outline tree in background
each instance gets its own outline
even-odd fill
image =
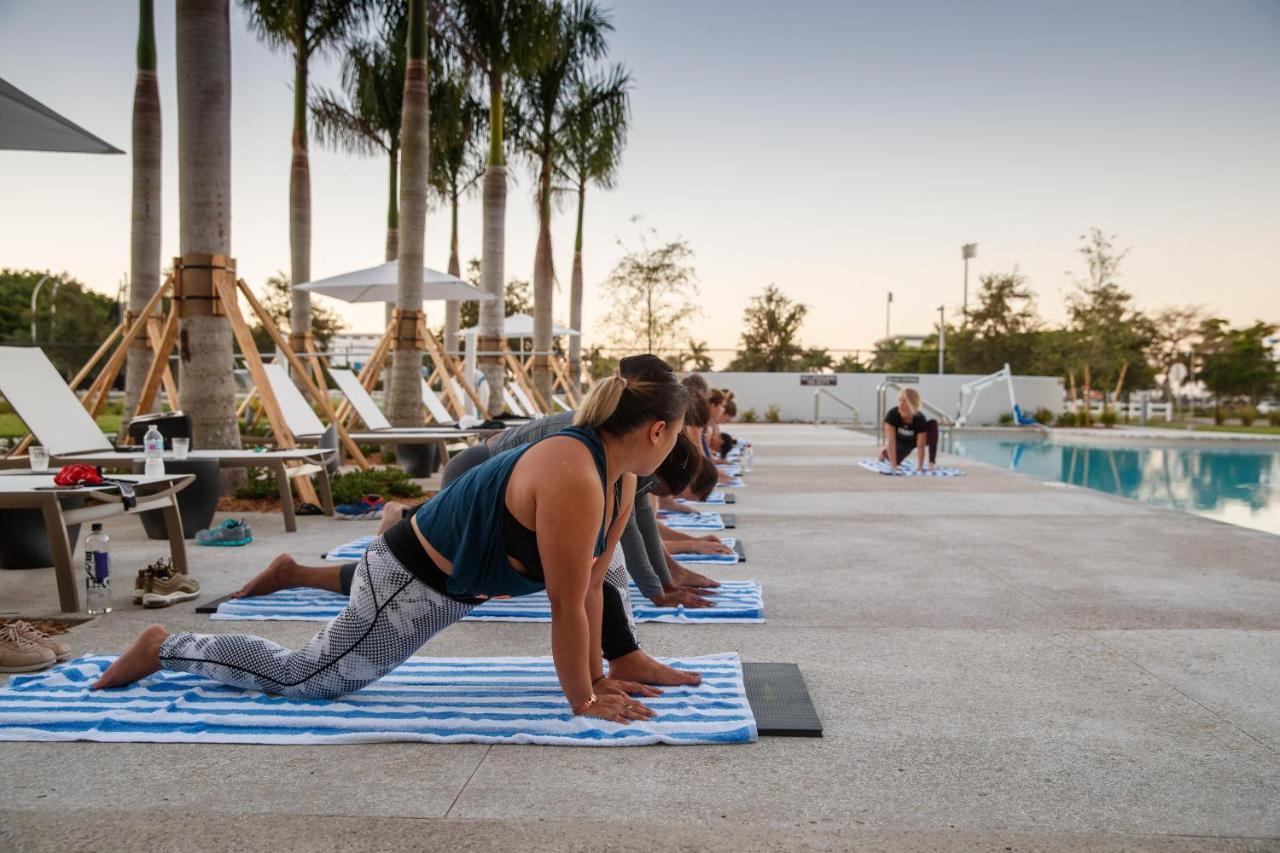
[[[828,349],[819,347],[804,349],[797,362],[796,369],[808,373],[816,373],[834,371],[836,362]]]
[[[678,341],[685,338],[688,322],[700,312],[692,300],[697,294],[695,271],[692,265],[692,251],[686,242],[678,240],[650,247],[642,231],[639,248],[627,250],[615,266],[605,284],[612,298],[612,308],[605,320],[605,325],[611,330],[613,342],[621,348],[663,355],[673,355],[678,350]]]
[[[0,344],[25,346],[38,344],[64,377],[69,378],[79,370],[120,321],[117,302],[91,290],[67,273],[52,274],[47,271],[0,269]],[[38,281],[48,276],[37,298],[36,340],[31,337],[31,294]]]
[[[964,373],[989,374],[1008,364],[1017,372],[1027,370],[1032,362],[1036,336],[1043,324],[1036,311],[1034,296],[1023,274],[1016,267],[1009,272],[981,275],[976,307],[969,314],[967,326],[959,329],[947,328],[948,361],[954,360],[956,370]],[[935,335],[932,349],[936,369],[937,340]]]
[[[584,210],[587,185],[592,184],[605,190],[614,188],[630,121],[629,92],[631,85],[630,75],[620,66],[615,66],[599,76],[579,75],[575,82],[571,102],[566,110],[561,132],[559,174],[577,196],[576,227],[570,293],[570,328],[582,331]],[[569,341],[569,376],[573,382],[581,382],[581,336],[572,336]]]
[[[544,37],[550,10],[542,0],[450,0],[447,15],[442,16],[441,25],[449,29],[465,62],[483,75],[488,89],[489,144],[482,190],[483,225],[482,288],[499,299],[503,297],[505,266],[506,157],[504,153],[506,86],[509,76],[528,77],[545,61],[550,45]],[[497,417],[504,409],[505,368],[500,357],[490,349],[501,336],[503,315],[497,299],[480,305],[479,335],[482,354],[478,362],[489,389],[486,414]]]
[[[1174,366],[1182,363],[1189,373],[1194,367],[1195,354],[1203,326],[1207,318],[1202,307],[1193,305],[1166,307],[1152,316],[1152,337],[1146,353],[1148,362],[1160,377],[1166,400],[1173,404],[1175,417],[1179,406],[1178,396],[1174,392],[1172,375]]]
[[[728,367],[729,371],[756,372],[783,372],[791,369],[804,352],[798,340],[798,334],[809,306],[793,302],[774,284],[769,284],[761,295],[752,297],[743,315],[743,330],[738,351]]]
[[[529,314],[533,310],[531,282],[518,279],[509,279],[504,289],[504,318],[519,314]],[[475,328],[479,322],[479,301],[465,301],[460,304],[460,316],[461,328],[466,329]],[[467,280],[473,283],[478,280],[481,264],[479,260],[474,258],[469,261]]]
[[[1144,356],[1153,334],[1150,320],[1132,306],[1132,296],[1117,284],[1119,266],[1129,250],[1115,250],[1112,238],[1095,228],[1081,237],[1082,245],[1079,251],[1086,261],[1087,276],[1076,280],[1076,291],[1068,297],[1069,330],[1074,334],[1074,366],[1078,366],[1082,375],[1086,402],[1094,384],[1118,394],[1126,388],[1146,387],[1153,377]]]
[[[291,284],[287,275],[279,271],[275,276],[269,277],[258,296],[267,314],[278,329],[289,328],[292,308]],[[346,327],[340,312],[314,303],[311,307],[311,326],[314,337],[321,351],[326,350],[332,337]],[[266,353],[274,351],[275,345],[270,335],[256,318],[250,327],[259,352]]]
[[[307,118],[309,64],[312,57],[341,43],[361,22],[369,4],[355,0],[241,0],[241,4],[248,14],[251,28],[272,48],[288,51],[294,63],[292,148],[289,189],[291,280],[295,282],[310,282],[311,210]],[[301,350],[299,338],[311,330],[306,324],[310,318],[309,294],[304,291],[292,291],[293,308],[292,316],[301,319],[297,327],[291,328],[293,349]]]
[[[1228,327],[1226,320],[1214,318],[1204,321],[1200,329],[1201,340],[1196,350],[1200,362],[1198,377],[1215,396],[1215,420],[1221,423],[1220,402],[1225,399],[1246,399],[1253,405],[1277,388],[1277,365],[1265,340],[1276,331],[1276,326],[1259,321],[1248,327],[1233,329]]]
[[[691,339],[688,342],[688,349],[680,353],[675,359],[674,369],[678,371],[690,370],[694,372],[707,372],[713,370],[713,360],[710,355],[707,341],[695,341]]]
[[[387,262],[398,258],[398,181],[401,125],[406,56],[405,42],[407,21],[400,5],[391,5],[377,38],[349,37],[343,52],[341,79],[343,91],[319,90],[311,96],[312,125],[318,143],[361,156],[386,155],[388,159],[388,193],[384,255]]]
[[[607,15],[593,0],[572,0],[568,2],[553,2],[544,40],[548,43],[548,54],[540,65],[520,81],[518,110],[523,117],[516,139],[519,149],[532,163],[535,173],[535,201],[538,218],[538,229],[533,270],[534,310],[532,377],[534,386],[544,398],[550,399],[554,377],[548,358],[552,343],[552,321],[555,277],[551,231],[553,183],[566,113],[570,105],[575,81],[590,62],[602,58],[607,50],[607,36],[613,27]]]
[[[231,167],[231,66],[228,0],[208,0],[204,2],[183,2],[176,5],[176,47],[178,135],[180,254],[207,253],[230,257]],[[241,447],[236,411],[232,333],[226,316],[183,316],[180,322],[179,355],[179,380],[185,413],[191,417],[193,446],[203,449],[232,449]]]
[[[130,259],[129,311],[131,316],[139,316],[159,286],[161,261],[161,200],[162,178],[161,155],[161,114],[157,80],[153,6],[152,0],[139,0],[136,72],[132,124],[132,201]],[[124,412],[126,420],[134,411],[152,359],[152,352],[139,341],[128,353],[125,372],[126,388]]]
[[[428,99],[429,95],[427,0],[408,0],[407,53],[401,122],[402,174],[400,184],[399,258],[396,304],[403,316],[422,311],[424,259],[430,148]],[[416,426],[424,423],[420,385],[422,378],[422,351],[415,341],[416,335],[406,334],[404,328],[396,330],[397,344],[393,353],[387,418],[396,426]]]
[[[838,373],[858,373],[867,372],[867,367],[860,360],[856,354],[845,354],[836,364],[834,370]]]
[[[472,189],[483,173],[482,146],[486,117],[484,106],[471,92],[470,70],[456,58],[442,50],[432,52],[430,107],[431,111],[431,188],[450,209],[450,252],[447,273],[460,278],[461,270],[458,249],[458,211],[460,198]],[[446,348],[455,355],[458,351],[458,331],[461,327],[461,301],[447,301],[443,334]]]
[[[588,369],[589,374],[593,380],[604,378],[616,372],[619,364],[619,357],[609,356],[604,353],[601,347],[593,346],[583,355],[583,360]]]

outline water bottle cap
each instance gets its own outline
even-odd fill
[[[94,522],[91,526],[91,532],[101,532],[103,528],[102,523],[98,522]]]

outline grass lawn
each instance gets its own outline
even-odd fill
[[[0,438],[20,438],[26,435],[28,431],[26,427],[16,414],[5,413],[0,415]],[[120,414],[103,414],[96,419],[99,426],[103,429],[104,433],[113,434],[117,432],[120,426],[121,418]]]

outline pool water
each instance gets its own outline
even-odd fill
[[[1168,444],[1076,443],[1023,435],[1006,437],[985,436],[955,437],[953,451],[957,455],[1043,479],[1082,486],[1154,505],[1194,513],[1228,523],[1280,534],[1280,445],[1205,444],[1193,446]]]

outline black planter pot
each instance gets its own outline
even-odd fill
[[[175,475],[194,474],[196,479],[176,495],[184,539],[192,539],[198,531],[209,528],[215,514],[220,491],[219,464],[214,460],[189,460],[180,461],[170,460],[165,462],[165,473]],[[163,510],[152,510],[139,514],[148,538],[155,540],[167,539]],[[134,474],[144,473],[145,461],[133,462]]]
[[[53,563],[42,512],[34,509],[5,510],[0,515],[0,569],[19,570],[51,567]],[[64,510],[84,507],[88,496],[74,496],[60,497],[60,503]],[[68,538],[74,553],[81,525],[76,523],[67,528]]]
[[[440,450],[436,443],[428,444],[404,444],[395,446],[397,464],[413,478],[426,478],[433,475],[440,465]]]

